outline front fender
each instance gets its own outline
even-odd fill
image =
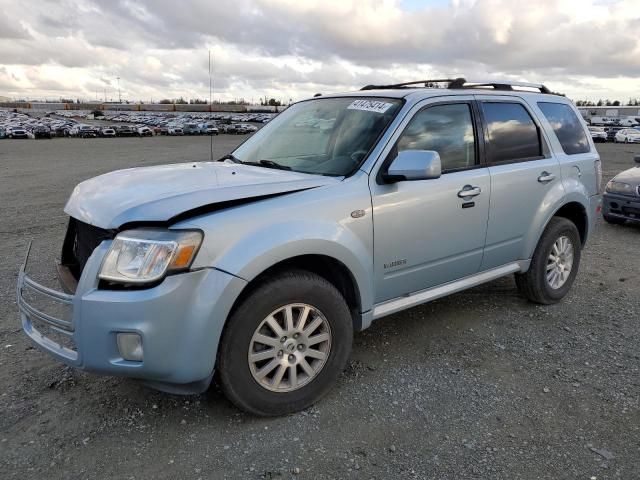
[[[324,255],[339,261],[352,273],[360,299],[363,313],[372,308],[373,274],[372,255],[362,241],[352,231],[337,223],[299,220],[294,222],[271,224],[255,231],[236,242],[214,261],[216,268],[229,272],[245,280],[250,281],[272,266],[282,261],[301,255]]]

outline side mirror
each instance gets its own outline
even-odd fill
[[[640,164],[640,155],[635,155],[634,157],[634,161],[635,163]]]
[[[436,179],[441,176],[441,161],[438,152],[425,150],[404,150],[399,153],[389,166],[387,172],[383,174],[383,178],[386,183],[393,183],[401,181]]]

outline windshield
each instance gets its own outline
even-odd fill
[[[280,167],[304,173],[341,176],[349,174],[357,168],[374,145],[381,134],[398,112],[402,104],[400,99],[362,97],[352,98],[320,98],[303,102],[293,105],[275,118],[237,149],[232,155],[240,162],[275,167]]]

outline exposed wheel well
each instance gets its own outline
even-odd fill
[[[581,243],[584,245],[586,241],[588,225],[587,217],[585,209],[580,203],[574,202],[570,202],[559,209],[554,216],[566,218],[575,224],[580,234]]]
[[[360,322],[361,300],[355,280],[347,267],[341,262],[329,256],[311,254],[293,257],[273,265],[249,282],[235,303],[233,309],[252,291],[255,286],[284,271],[291,270],[305,270],[321,276],[335,286],[344,298],[351,312],[354,330],[361,330]]]

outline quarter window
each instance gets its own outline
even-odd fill
[[[569,155],[584,153],[591,151],[582,123],[569,105],[552,102],[539,102],[538,105],[553,129],[565,153]]]
[[[410,122],[398,141],[397,146],[399,152],[405,150],[429,150],[438,152],[441,159],[443,171],[459,170],[474,166],[476,162],[475,138],[472,118],[469,104],[463,103],[461,104],[446,104],[429,107],[416,114]]]
[[[494,163],[517,161],[542,157],[542,152],[538,128],[524,106],[518,103],[504,102],[483,102],[482,106],[487,128],[489,144],[489,162]]]

